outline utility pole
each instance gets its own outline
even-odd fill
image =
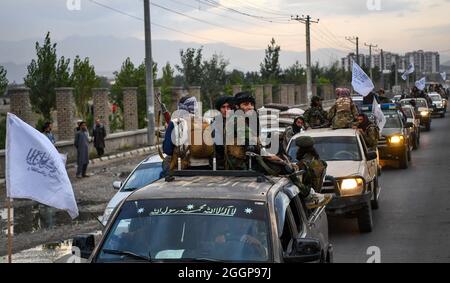
[[[312,81],[311,60],[311,50],[310,25],[313,23],[319,23],[319,19],[315,20],[317,21],[312,21],[310,16],[308,14],[306,17],[302,15],[302,17],[301,17],[297,15],[296,17],[292,16],[291,19],[297,21],[306,25],[306,50],[307,72],[307,91],[308,101],[310,101],[312,97]]]
[[[151,146],[155,145],[155,119],[154,96],[153,68],[152,50],[151,25],[150,0],[144,0],[145,34],[145,54],[146,76],[146,103],[147,107],[148,131],[147,135],[148,139],[148,144]]]
[[[385,64],[384,55],[384,51],[382,48],[380,53],[381,59],[380,57],[381,61],[381,88],[385,89],[385,81],[384,74]]]
[[[370,64],[369,69],[370,67],[370,77],[373,82],[373,70],[372,65],[373,61],[372,56],[372,48],[377,48],[378,46],[379,45],[369,44],[365,43],[365,46],[369,47],[369,52]]]
[[[352,43],[356,45],[356,55],[357,59],[356,62],[361,66],[360,62],[359,53],[359,37],[346,37],[346,41],[347,40]]]
[[[395,85],[398,86],[398,57],[396,54],[395,59],[395,71],[394,69],[395,73]]]

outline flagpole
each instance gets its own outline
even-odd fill
[[[11,198],[8,197],[7,200],[7,214],[8,238],[7,251],[8,249],[8,263],[12,263],[12,244],[13,246],[12,233],[11,229],[12,227],[11,206]]]

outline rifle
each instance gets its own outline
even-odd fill
[[[161,111],[164,116],[167,126],[170,123],[171,119],[171,115],[169,111],[168,111],[166,106],[161,100],[161,93],[157,93],[155,96],[157,101],[160,105],[161,107]]]

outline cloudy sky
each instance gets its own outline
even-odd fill
[[[305,25],[288,20],[292,14],[304,15],[309,14],[315,19],[320,17],[320,22],[312,26],[312,48],[334,48],[350,51],[352,44],[345,40],[345,36],[359,35],[361,43],[375,43],[386,50],[402,53],[406,51],[420,49],[450,52],[450,20],[448,16],[450,9],[450,0],[300,0],[152,0],[153,39],[170,39],[203,43],[224,42],[234,46],[249,49],[263,49],[273,35],[285,50],[300,51],[305,50]],[[143,0],[2,0],[0,6],[0,39],[11,41],[41,38],[50,30],[54,39],[60,40],[75,35],[87,36],[106,35],[143,38]],[[79,3],[81,10],[76,9]]]

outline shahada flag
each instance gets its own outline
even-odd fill
[[[7,197],[11,198],[30,199],[55,208],[67,211],[72,219],[76,218],[79,214],[72,186],[67,173],[64,159],[47,137],[11,113],[7,113],[7,120],[6,161],[6,172]]]
[[[426,79],[425,77],[423,78],[418,81],[416,81],[415,85],[419,90],[423,91],[425,89],[426,85]]]
[[[353,61],[352,76],[352,85],[355,91],[364,97],[368,95],[375,87],[372,81],[369,77],[355,61]]]
[[[415,69],[414,64],[410,63],[409,67],[408,68],[402,76],[402,79],[406,81],[407,80],[409,75],[415,72]]]

